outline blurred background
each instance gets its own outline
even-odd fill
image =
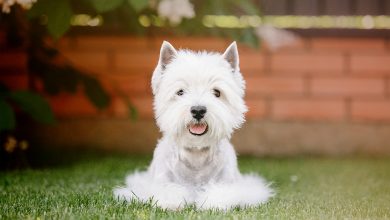
[[[390,155],[390,0],[226,0],[204,0],[200,1],[176,0],[0,0],[0,120],[2,160],[19,160],[31,151],[64,149],[83,150],[88,149],[111,152],[151,153],[160,135],[154,121],[150,83],[151,74],[157,62],[162,41],[167,40],[177,48],[223,52],[233,39],[238,41],[241,69],[247,84],[246,102],[249,107],[246,124],[233,135],[233,142],[239,154],[268,156],[305,155]]]

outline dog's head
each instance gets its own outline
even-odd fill
[[[164,134],[185,142],[191,145],[206,144],[211,141],[218,141],[224,138],[230,138],[233,130],[239,128],[244,121],[244,114],[247,110],[246,106],[243,99],[244,95],[245,83],[239,69],[239,58],[236,43],[234,42],[229,46],[223,54],[202,52],[195,52],[187,50],[181,50],[177,51],[169,42],[164,41],[161,48],[159,61],[157,66],[154,71],[152,79],[152,88],[154,96],[154,105],[155,115],[159,128]]]

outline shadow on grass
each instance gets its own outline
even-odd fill
[[[76,147],[70,149],[54,147],[56,148],[42,147],[34,147],[22,153],[9,154],[6,152],[2,152],[0,164],[0,170],[13,170],[34,169],[57,168],[73,166],[82,163],[88,163],[97,162],[102,160],[111,158],[136,161],[148,161],[152,159],[152,154],[141,154],[107,151],[96,149],[81,147],[79,149]]]

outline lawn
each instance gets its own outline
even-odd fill
[[[362,157],[344,158],[267,158],[263,159],[248,157],[240,157],[239,161],[241,172],[259,172],[267,179],[273,182],[273,186],[277,191],[277,196],[264,205],[258,207],[246,209],[235,209],[227,212],[215,211],[197,211],[190,207],[177,211],[168,211],[156,208],[149,204],[125,203],[114,200],[112,196],[112,188],[123,183],[126,174],[136,169],[144,169],[150,161],[151,157],[139,156],[125,156],[88,156],[83,159],[73,160],[58,166],[44,167],[18,171],[0,171],[0,219],[95,219],[99,218],[130,219],[243,219],[390,219],[390,158],[366,158]]]

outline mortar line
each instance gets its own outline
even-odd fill
[[[352,98],[350,97],[346,97],[344,101],[345,105],[345,112],[344,121],[349,122],[353,121],[352,120]]]
[[[343,74],[341,75],[347,75],[347,76],[351,74],[351,53],[349,52],[344,52],[343,55]]]

